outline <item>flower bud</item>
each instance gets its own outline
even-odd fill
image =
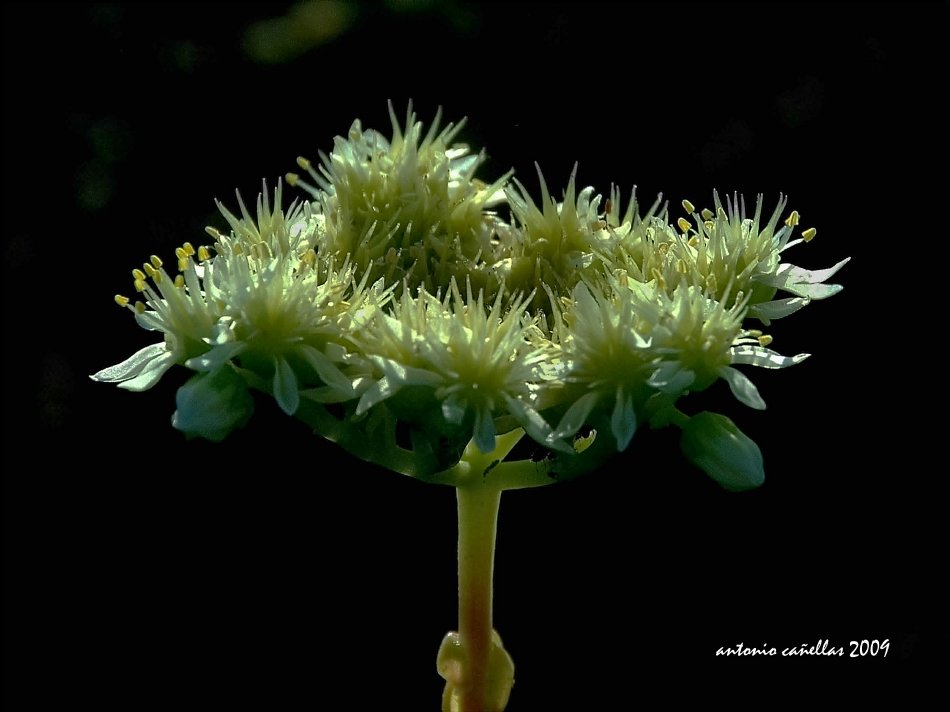
[[[726,489],[732,491],[740,491],[756,488],[764,482],[764,472],[762,455],[756,443],[738,429],[730,419],[722,415],[708,412],[703,412],[691,418],[684,426],[681,438],[681,449],[686,458]]]
[[[253,411],[254,402],[245,382],[232,368],[226,366],[211,372],[198,373],[181,386],[176,395],[177,409],[172,418],[172,425],[190,437],[202,437],[214,442],[221,442],[234,428],[243,426],[249,419]]]

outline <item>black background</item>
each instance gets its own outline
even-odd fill
[[[712,189],[765,194],[769,205],[784,191],[819,237],[785,256],[812,269],[854,257],[838,278],[846,290],[772,327],[778,351],[815,354],[795,370],[752,374],[770,408],[754,413],[717,388],[703,397],[759,441],[766,459],[766,486],[743,496],[723,492],[680,459],[674,433],[642,433],[610,469],[572,483],[504,496],[496,577],[496,623],[518,667],[510,710],[626,708],[659,692],[670,700],[730,700],[763,679],[772,685],[758,702],[814,689],[816,676],[830,674],[848,696],[946,660],[948,638],[942,436],[945,369],[939,346],[944,297],[937,297],[946,249],[945,43],[947,4],[575,5],[357,4],[338,34],[303,51],[308,17],[323,28],[340,13],[275,5],[5,5],[3,17],[3,391],[4,699],[14,711],[82,702],[107,711],[162,706],[435,710],[442,685],[433,667],[440,638],[456,621],[454,493],[372,468],[326,445],[264,401],[250,426],[221,445],[185,441],[168,423],[184,371],[174,370],[147,394],[129,394],[85,377],[155,340],[112,304],[112,294],[131,290],[128,271],[152,253],[168,257],[182,241],[202,242],[204,224],[224,225],[211,199],[250,196],[294,166],[294,157],[328,149],[355,117],[388,133],[387,98],[401,116],[410,97],[426,123],[440,104],[449,120],[470,117],[463,139],[490,152],[484,178],[513,167],[532,190],[538,160],[550,184],[561,188],[576,160],[581,184],[637,186],[642,201],[662,190],[675,208],[684,197],[709,206]],[[719,646],[810,646],[821,638],[845,649],[846,658],[716,659]],[[286,16],[298,54],[267,63],[259,55],[275,25],[255,24]],[[850,659],[848,640],[890,639],[887,659]]]

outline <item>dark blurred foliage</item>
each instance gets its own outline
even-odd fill
[[[85,377],[154,340],[111,303],[113,293],[130,291],[129,270],[154,252],[167,257],[185,239],[201,243],[205,224],[223,226],[211,198],[249,197],[294,166],[294,157],[328,150],[355,117],[388,132],[387,99],[402,117],[409,98],[427,123],[441,104],[447,119],[470,118],[464,139],[489,151],[486,178],[512,167],[533,188],[537,160],[550,184],[563,185],[577,160],[581,184],[638,186],[639,196],[711,204],[711,190],[764,193],[769,206],[784,191],[819,237],[787,254],[793,263],[823,268],[850,254],[842,294],[774,326],[777,350],[816,354],[794,370],[753,374],[771,409],[751,413],[718,388],[697,401],[728,413],[762,445],[768,473],[765,488],[743,496],[723,492],[680,459],[674,432],[643,433],[612,469],[566,485],[505,496],[499,537],[496,622],[518,667],[510,710],[626,708],[659,692],[671,700],[733,700],[735,685],[763,679],[778,682],[756,708],[824,672],[873,690],[895,671],[921,670],[947,653],[943,463],[935,446],[944,398],[938,344],[946,157],[945,117],[936,104],[945,76],[946,4],[471,4],[397,1],[353,4],[5,4],[3,8],[3,389],[4,699],[8,710],[48,709],[81,702],[106,711],[146,706],[294,708],[343,697],[342,709],[436,709],[440,688],[433,661],[441,636],[455,622],[454,494],[366,466],[316,439],[263,400],[250,426],[221,445],[185,441],[168,423],[183,372],[173,371],[151,393],[129,394]],[[887,660],[715,660],[719,645],[798,645],[820,639],[890,638]],[[729,689],[702,684],[710,671]]]

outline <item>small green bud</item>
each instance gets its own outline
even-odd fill
[[[249,419],[254,409],[254,401],[247,388],[246,382],[231,367],[225,366],[212,372],[198,373],[181,386],[176,395],[177,409],[172,418],[172,425],[186,434],[189,438],[200,437],[216,442],[222,441],[234,428],[243,426]]]
[[[762,455],[756,443],[742,432],[729,418],[715,413],[703,412],[691,418],[682,426],[681,449],[686,458],[726,489],[732,491],[741,491],[756,488],[764,482],[764,472]]]

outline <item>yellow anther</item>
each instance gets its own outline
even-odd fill
[[[145,281],[146,277],[145,273],[138,269],[133,269],[132,272],[133,279],[137,281]]]
[[[704,221],[709,221],[714,218],[714,214],[708,208],[704,208],[701,212],[701,215]]]
[[[144,292],[147,286],[144,279],[136,279],[134,282],[134,287],[137,292]]]
[[[152,275],[152,277],[153,281],[157,284],[161,283],[163,279],[163,273],[159,271],[156,271],[154,275]]]
[[[185,242],[182,246],[188,256],[192,256],[195,254],[195,250],[193,246],[192,246],[190,242]]]
[[[689,271],[686,263],[683,259],[679,259],[676,264],[676,268],[677,272],[681,274],[685,274]]]
[[[704,222],[704,227],[709,234],[715,231],[715,223],[709,219]]]
[[[695,206],[687,199],[682,200],[682,206],[685,211],[690,215],[695,212]]]
[[[179,261],[186,260],[187,256],[188,256],[184,249],[185,248],[180,247],[175,249],[175,254]]]
[[[185,281],[183,275],[179,274],[180,275],[176,275],[174,282],[175,287],[181,289],[185,287]]]
[[[698,235],[694,235],[689,239],[688,244],[689,246],[694,248],[698,247],[700,243],[700,239]]]
[[[773,337],[770,335],[762,335],[758,337],[758,341],[760,346],[765,347],[769,345],[773,341]]]
[[[149,260],[156,269],[160,269],[163,264],[162,260],[156,255],[152,255]]]
[[[793,210],[784,223],[789,227],[793,227],[799,224],[800,216],[797,210]]]
[[[124,307],[128,305],[130,301],[129,298],[122,295],[116,294],[114,298],[115,301],[119,306]]]
[[[200,261],[204,261],[210,259],[210,253],[207,247],[203,246],[198,247],[198,257]]]
[[[678,219],[677,223],[683,233],[687,233],[691,226],[689,221],[682,217]]]
[[[220,239],[221,235],[219,230],[211,226],[206,226],[205,231],[211,236],[216,239]]]
[[[134,305],[135,312],[138,314],[143,314],[146,310],[146,305],[140,301],[136,301]]]
[[[144,263],[143,268],[145,272],[149,277],[154,279],[158,272],[150,263]]]
[[[802,238],[805,242],[809,242],[816,236],[817,231],[814,227],[806,229],[802,233]]]
[[[236,256],[240,256],[244,254],[244,249],[241,243],[235,243],[232,248],[232,255]]]
[[[188,258],[182,258],[178,260],[178,271],[183,272],[187,270],[190,264]]]
[[[311,162],[306,158],[299,155],[296,160],[298,166],[305,170],[309,170],[311,166]]]
[[[751,329],[746,332],[747,337],[756,338],[762,336],[763,332],[760,330],[755,329]]]
[[[291,187],[296,186],[299,180],[299,175],[295,173],[288,172],[285,176],[287,182]]]
[[[657,249],[658,253],[662,256],[665,256],[669,250],[671,243],[665,242],[658,244]]]

